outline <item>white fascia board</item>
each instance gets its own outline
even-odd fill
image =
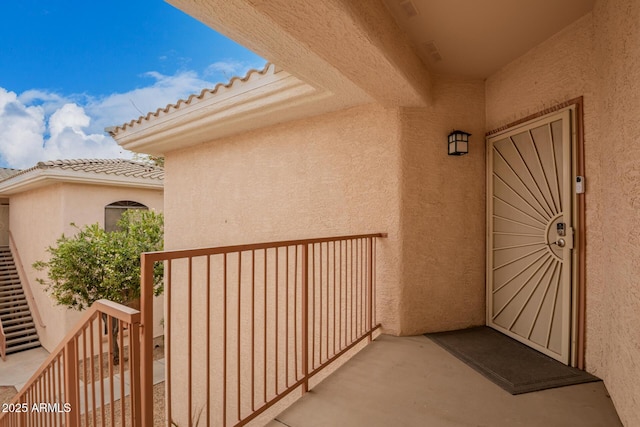
[[[119,131],[113,138],[124,148],[132,151],[161,155],[168,151],[187,147],[207,142],[242,131],[255,129],[283,121],[283,117],[289,120],[306,117],[326,110],[329,104],[335,109],[346,107],[349,101],[339,99],[333,93],[314,87],[281,70],[272,76],[252,82],[251,87],[243,87],[237,91],[229,90],[181,107],[141,122],[136,124],[129,129]]]
[[[133,177],[118,175],[98,175],[91,173],[75,171],[48,169],[43,170],[37,170],[20,175],[10,179],[0,184],[0,195],[10,195],[30,190],[58,182],[97,185],[126,187],[147,189],[162,190],[164,186],[162,181],[154,181],[145,178]]]

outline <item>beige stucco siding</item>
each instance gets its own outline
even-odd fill
[[[486,83],[486,99],[487,129],[493,129],[579,96],[584,96],[584,128],[586,192],[586,288],[586,369],[603,378],[624,425],[640,425],[639,401],[640,391],[640,336],[637,331],[640,296],[636,280],[640,275],[640,230],[637,219],[640,182],[639,164],[640,152],[636,143],[640,135],[640,102],[637,95],[640,84],[640,30],[636,24],[640,18],[640,4],[631,0],[621,2],[598,1],[592,12],[490,77]]]
[[[597,141],[590,144],[600,149],[589,153],[587,167],[595,171],[600,167],[599,176],[588,203],[587,213],[592,213],[589,224],[587,318],[587,354],[589,366],[603,378],[623,422],[629,426],[640,425],[640,334],[638,326],[640,322],[640,220],[640,145],[640,60],[640,4],[637,0],[599,1],[594,8],[595,42],[595,62],[599,65],[596,80],[597,112],[594,120],[597,124]]]
[[[35,261],[45,259],[45,248],[54,243],[63,230],[62,184],[57,184],[18,194],[12,196],[10,202],[10,215],[11,231],[27,275],[28,283],[23,282],[23,286],[30,286],[36,303],[46,327],[37,326],[41,344],[48,350],[52,350],[65,335],[66,315],[73,312],[56,305],[40,284],[36,282],[36,277],[41,277],[30,267]]]
[[[11,228],[28,280],[24,285],[30,287],[46,328],[37,327],[42,346],[51,351],[81,317],[81,313],[56,305],[42,285],[37,282],[35,278],[45,278],[45,272],[37,272],[31,267],[34,262],[47,259],[46,248],[54,245],[63,232],[67,236],[75,234],[76,229],[69,224],[74,223],[79,226],[95,223],[104,224],[104,207],[113,202],[121,200],[131,200],[140,202],[157,211],[163,211],[163,195],[161,190],[148,190],[94,185],[59,183],[10,196],[10,216]],[[163,306],[161,300],[157,306]]]
[[[378,232],[389,232],[389,237],[379,242],[379,276],[378,313],[388,331],[399,332],[398,310],[400,258],[399,236],[400,174],[400,134],[398,110],[364,106],[305,120],[281,125],[217,141],[194,148],[167,154],[165,187],[166,247],[170,249],[236,244]]]
[[[402,109],[402,174],[403,178],[401,210],[403,263],[401,301],[402,334],[408,335],[470,327],[484,324],[485,290],[484,267],[484,242],[485,234],[484,211],[485,166],[484,141],[484,82],[459,80],[438,77],[434,83],[434,104],[428,109]],[[454,129],[460,129],[472,134],[468,155],[459,157],[447,155],[447,135]]]

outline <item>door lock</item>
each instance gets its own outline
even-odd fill
[[[566,243],[566,242],[563,238],[559,238],[556,242],[554,242],[557,246],[561,248],[565,247]]]
[[[556,224],[556,229],[558,237],[559,236],[565,236],[566,234],[566,230],[565,223],[561,222]]]

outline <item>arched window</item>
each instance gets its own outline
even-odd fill
[[[148,207],[140,203],[133,201],[119,201],[110,204],[105,207],[105,231],[109,232],[117,230],[117,223],[121,217],[124,211],[132,209],[148,210]]]

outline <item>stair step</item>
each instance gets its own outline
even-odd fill
[[[18,297],[24,297],[24,292],[20,289],[12,289],[9,291],[0,291],[0,300],[13,300]]]
[[[29,310],[28,305],[26,299],[23,298],[19,300],[10,301],[7,303],[0,303],[0,317],[3,317],[7,315],[13,315],[15,312],[15,310],[11,311],[12,309],[17,308],[17,310],[22,311]],[[9,304],[5,306],[4,304]]]
[[[0,288],[0,300],[4,299],[5,298],[10,298],[16,296],[24,295],[24,294],[23,290],[19,287],[15,287],[17,288],[6,290],[2,288]]]
[[[18,338],[19,337],[26,336],[30,337],[36,335],[34,336],[38,336],[38,331],[37,333],[36,328],[27,328],[23,329],[19,329],[14,331],[9,332],[5,331],[4,335],[7,337],[7,341]]]
[[[24,324],[33,323],[33,318],[32,318],[30,313],[28,312],[24,312],[24,315],[5,319],[2,319],[2,324],[4,329],[5,328],[12,325],[20,325]]]
[[[0,270],[0,278],[10,278],[16,276],[18,276],[17,270],[13,269],[12,270],[6,269],[8,270]]]
[[[13,280],[4,282],[0,281],[0,290],[4,291],[4,290],[20,288],[21,290],[22,286],[21,283],[19,279],[15,279]]]
[[[33,328],[19,329],[14,331],[8,332],[5,331],[5,335],[7,339],[7,341],[11,341],[11,340],[19,337],[26,336],[30,337],[38,334],[34,326]]]
[[[40,342],[39,341],[36,341],[32,342],[8,348],[7,349],[6,353],[8,354],[12,354],[31,349],[36,348],[41,346]]]
[[[14,315],[18,312],[29,311],[28,305],[26,303],[18,305],[12,307],[4,308],[0,308],[0,317],[4,314],[10,314]]]
[[[3,324],[3,329],[5,333],[7,336],[12,332],[24,329],[31,329],[31,328],[35,329],[35,325],[34,325],[33,321],[30,321],[25,323],[15,324],[8,326]]]
[[[6,314],[0,314],[0,321],[4,325],[24,322],[28,318],[30,318],[31,314],[27,308],[19,312]]]
[[[38,337],[36,333],[33,335],[19,336],[15,338],[9,339],[6,340],[6,344],[7,348],[15,346],[20,344],[25,343],[36,341],[38,341]]]
[[[26,298],[25,298],[23,294],[22,296],[12,299],[7,299],[3,301],[0,301],[0,311],[1,313],[3,309],[10,309],[14,307],[17,307],[22,306],[27,304]]]

